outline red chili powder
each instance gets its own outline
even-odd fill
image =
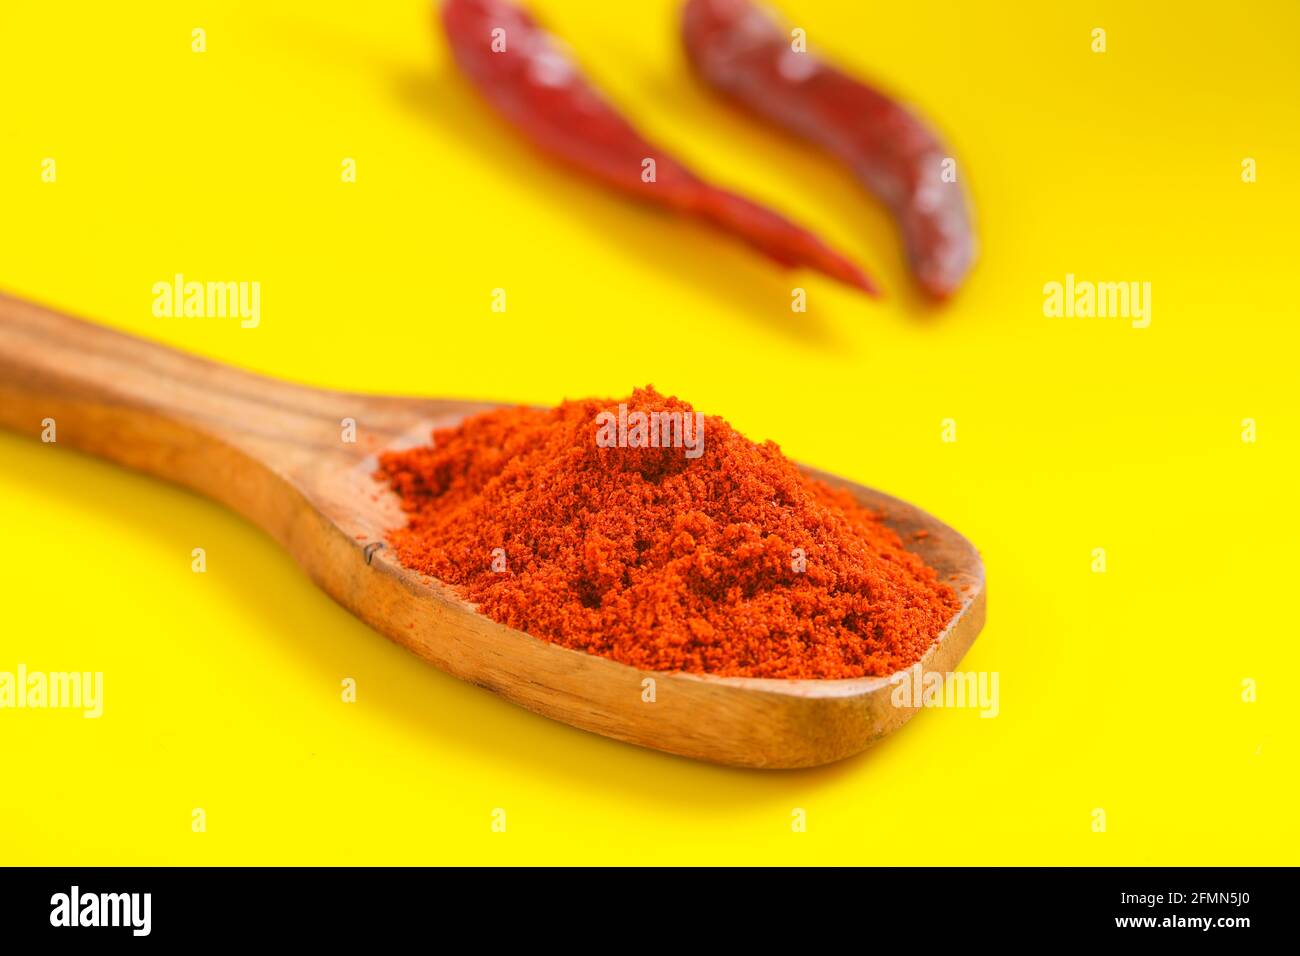
[[[409,522],[387,536],[402,565],[451,584],[487,616],[538,638],[644,669],[755,677],[830,679],[888,675],[911,666],[925,653],[961,605],[955,593],[874,514],[842,492],[801,474],[773,442],[754,444],[716,416],[704,416],[702,455],[688,458],[684,447],[601,447],[601,412],[618,413],[619,401],[567,401],[555,409],[508,408],[489,412],[433,433],[433,446],[382,454],[379,471],[401,498]],[[629,411],[694,413],[691,405],[646,387],[624,401]]]

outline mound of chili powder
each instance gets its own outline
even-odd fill
[[[703,455],[688,459],[682,447],[600,447],[596,440],[599,414],[618,411],[618,401],[581,400],[547,410],[515,408],[492,411],[433,433],[434,445],[381,455],[379,473],[399,494],[409,522],[390,532],[389,541],[403,565],[446,581],[493,619],[545,640],[645,669],[773,678],[845,678],[894,673],[918,661],[960,606],[956,595],[874,515],[847,495],[801,474],[773,443],[754,444],[716,416],[704,417]],[[690,405],[646,387],[625,400],[629,411],[694,413]]]

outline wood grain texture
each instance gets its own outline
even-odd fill
[[[377,450],[426,442],[430,431],[493,405],[342,393],[285,383],[185,354],[0,295],[0,424],[37,439],[45,418],[56,420],[57,441],[197,490],[247,517],[281,543],[320,587],[362,620],[440,668],[547,717],[641,746],[730,765],[771,768],[808,767],[851,756],[903,725],[916,710],[893,706],[890,678],[792,681],[644,672],[609,660],[556,646],[487,619],[440,582],[403,569],[383,544],[384,532],[404,522],[396,497],[372,479]],[[958,589],[963,606],[921,663],[925,671],[953,670],[983,627],[985,604],[984,568],[973,546],[949,527],[910,504],[833,476],[808,472],[849,491],[866,506],[882,512],[906,543]],[[342,441],[344,418],[357,421],[358,442]],[[643,702],[643,680],[655,681],[654,703]]]

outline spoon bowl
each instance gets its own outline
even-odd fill
[[[778,680],[645,671],[549,643],[486,618],[442,582],[402,567],[385,544],[385,533],[406,520],[396,496],[374,478],[378,452],[427,442],[430,432],[496,406],[492,404],[343,393],[283,382],[189,355],[0,294],[0,424],[36,438],[54,422],[56,441],[192,488],[230,507],[270,534],[325,592],[366,623],[441,669],[548,717],[619,740],[702,760],[745,767],[786,768],[820,765],[855,754],[903,725],[918,708],[894,705],[896,681],[891,676],[838,680]],[[807,474],[848,490],[861,504],[884,515],[885,522],[957,591],[962,605],[920,663],[925,672],[951,672],[979,633],[985,613],[984,572],[975,547],[948,526],[908,503],[829,474],[806,469]]]

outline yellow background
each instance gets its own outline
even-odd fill
[[[887,216],[829,161],[735,113],[689,78],[669,3],[538,2],[545,20],[640,127],[704,172],[804,221],[870,268],[889,293],[879,304],[811,274],[784,275],[728,239],[628,203],[538,159],[455,74],[425,3],[171,1],[142,4],[4,2],[0,18],[0,288],[187,350],[318,386],[542,403],[655,383],[816,465],[920,503],[981,547],[990,583],[989,623],[962,667],[1000,673],[1001,715],[929,710],[868,754],[818,771],[761,773],[718,768],[624,746],[538,717],[432,669],[333,605],[259,530],[193,494],[32,439],[0,434],[1,669],[103,670],[105,714],[0,710],[0,863],[1298,863],[1294,591],[1297,299],[1299,9],[1293,2],[984,4],[780,3],[816,50],[853,65],[918,105],[948,136],[976,201],[983,256],[967,289],[946,309],[928,309],[912,290]],[[262,324],[153,318],[151,286],[179,271],[192,278],[261,282]],[[1153,324],[1044,318],[1043,284],[1079,279],[1152,282]],[[809,313],[790,313],[791,286],[808,289]],[[207,548],[208,573],[190,572],[191,548]],[[358,681],[357,704],[340,703],[341,679]],[[489,311],[494,287],[507,289],[508,313]],[[807,810],[808,832],[790,832],[793,807]],[[489,831],[494,807],[508,811],[507,833]],[[1107,52],[1090,52],[1092,28],[1107,29]],[[340,182],[343,158],[357,159],[358,182]],[[1257,159],[1258,182],[1241,182],[1242,158]],[[207,833],[190,832],[193,807],[207,810]],[[191,52],[192,28],[207,29],[207,53]],[[957,421],[957,443],[940,442],[942,419]],[[45,157],[57,160],[57,182],[40,182]],[[1091,832],[1093,808],[1106,810],[1107,833]],[[1241,441],[1245,417],[1257,419],[1258,441]],[[1096,547],[1107,549],[1107,573],[1091,572]],[[1257,680],[1258,702],[1242,702],[1245,678]]]

